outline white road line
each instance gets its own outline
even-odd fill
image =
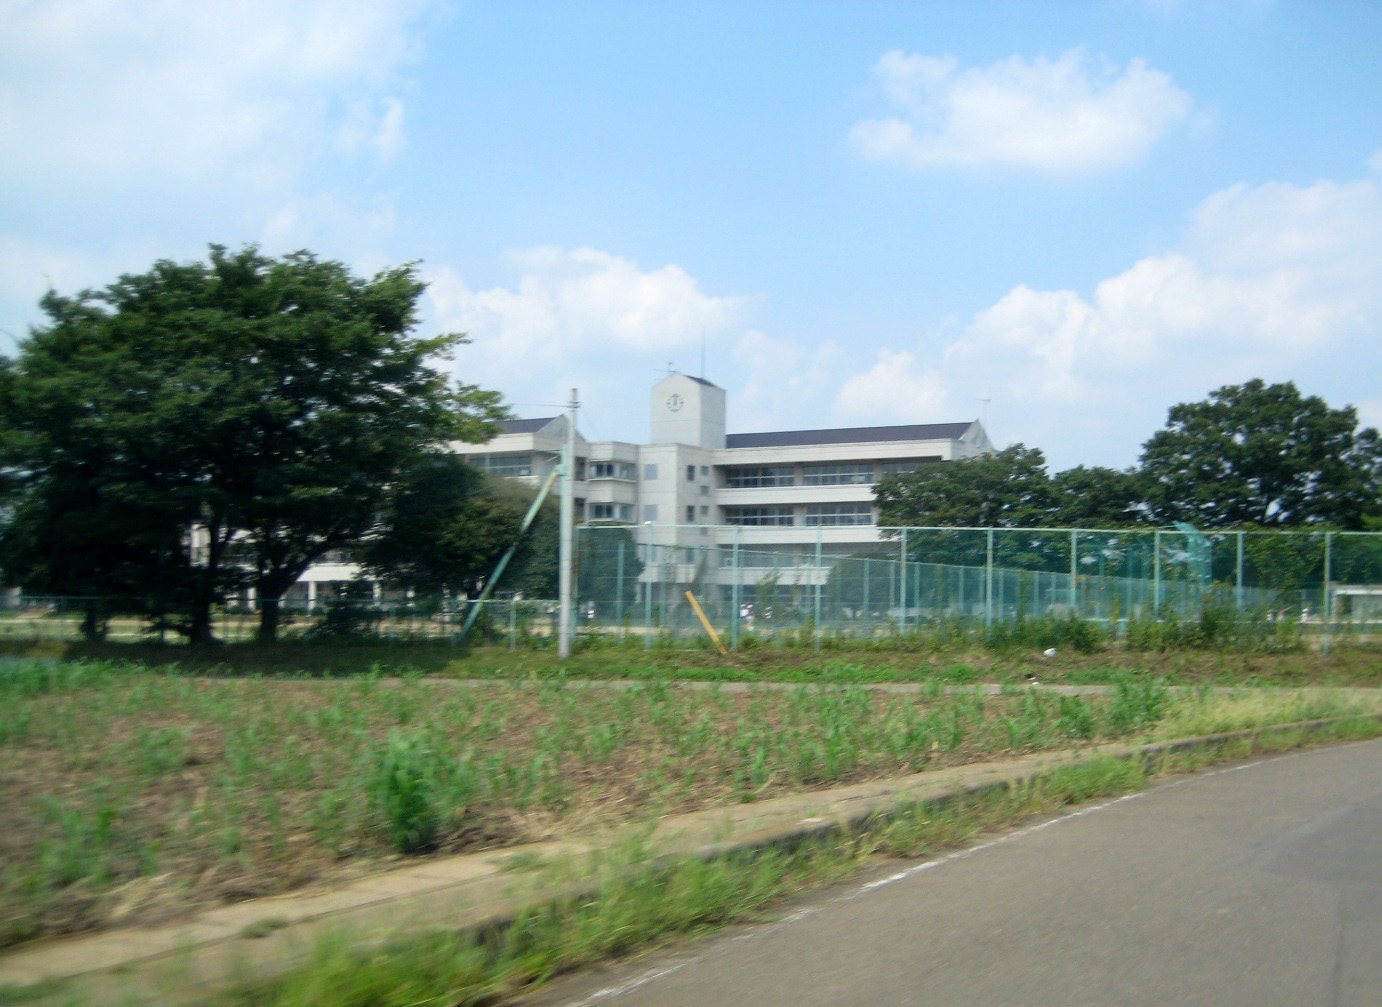
[[[1149,791],[1138,791],[1078,810],[912,866],[889,876],[862,884],[849,891],[818,904],[800,909],[768,926],[756,927],[736,936],[716,942],[716,947],[672,965],[656,968],[616,984],[594,991],[581,999],[564,1003],[559,1007],[588,1007],[626,994],[638,988],[709,959],[723,946],[760,939],[829,908],[849,902],[894,883],[1053,827],[1145,796]],[[1284,753],[1219,769],[1200,771],[1160,784],[1157,789],[1179,786],[1194,780],[1246,770],[1285,758],[1305,756],[1352,745],[1336,745],[1323,748]]]

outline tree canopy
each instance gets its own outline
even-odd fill
[[[1041,452],[1019,444],[984,457],[925,467],[881,481],[874,490],[882,524],[894,526],[1070,528],[1117,528],[1185,522],[1204,529],[1325,527],[1348,530],[1382,527],[1382,439],[1374,428],[1359,429],[1354,408],[1332,409],[1318,397],[1301,395],[1293,383],[1269,385],[1257,379],[1240,386],[1226,386],[1211,393],[1207,401],[1172,406],[1166,426],[1145,443],[1139,468],[1125,471],[1081,466],[1049,476]]]
[[[1327,525],[1345,529],[1362,529],[1365,516],[1379,510],[1379,478],[1382,474],[1382,443],[1376,429],[1359,429],[1356,411],[1350,406],[1334,410],[1317,396],[1303,396],[1292,382],[1269,385],[1255,378],[1245,384],[1220,387],[1204,402],[1180,404],[1170,408],[1167,425],[1144,444],[1142,458],[1153,519],[1160,522],[1185,521],[1205,529],[1251,525],[1270,528]]]
[[[992,454],[962,459],[949,463],[924,465],[911,472],[884,478],[875,489],[880,525],[901,525],[972,527],[1024,527],[1044,525],[1052,507],[1050,484],[1042,451],[1017,444]]]
[[[548,499],[526,535],[520,541],[520,525],[534,498],[534,491],[512,480],[487,476],[454,455],[438,453],[425,457],[397,481],[389,495],[378,526],[357,554],[366,572],[388,584],[412,590],[422,595],[476,595],[509,545],[519,543],[500,587],[549,597],[557,576],[556,541],[558,530],[555,498]]]
[[[49,323],[34,329],[0,373],[0,451],[17,489],[16,519],[6,537],[7,572],[25,586],[46,584],[82,594],[120,592],[147,598],[163,585],[174,585],[185,609],[184,631],[194,640],[209,639],[211,605],[238,587],[253,586],[261,608],[261,637],[275,636],[280,596],[322,554],[360,541],[399,476],[448,439],[485,440],[504,413],[497,393],[453,382],[433,363],[465,339],[456,335],[414,336],[417,301],[424,288],[414,263],[388,269],[367,280],[303,250],[274,260],[251,245],[234,252],[213,244],[208,262],[158,262],[148,271],[69,298],[50,291],[41,302]],[[134,552],[111,570],[100,543]]]

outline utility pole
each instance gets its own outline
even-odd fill
[[[562,480],[560,504],[559,571],[559,609],[558,654],[561,659],[567,659],[571,653],[574,620],[573,605],[573,580],[574,560],[573,549],[574,527],[575,438],[578,404],[577,389],[572,388],[562,465]]]

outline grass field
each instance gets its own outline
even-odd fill
[[[640,647],[580,646],[570,658],[561,659],[551,650],[510,650],[502,644],[459,649],[439,642],[362,640],[262,646],[250,642],[208,647],[146,643],[98,643],[0,640],[0,658],[134,662],[157,668],[230,675],[342,675],[374,670],[387,675],[415,673],[463,678],[531,679],[540,678],[863,683],[928,681],[938,678],[954,683],[1026,681],[1029,675],[1051,684],[1104,684],[1123,674],[1151,675],[1176,684],[1319,686],[1357,685],[1382,687],[1382,648],[1343,642],[1327,654],[1302,646],[1263,649],[1255,646],[1131,648],[1102,645],[1085,650],[1056,643],[1057,657],[1043,658],[1047,644],[1039,635],[1014,641],[996,640],[982,647],[967,638],[947,642],[928,637],[905,639],[895,648],[760,647],[723,657],[708,649],[643,651]]]
[[[810,667],[758,663],[756,676],[839,682],[836,689],[679,689],[671,681],[716,670],[712,664],[643,663],[540,667],[527,656],[496,652],[480,685],[414,673],[393,679],[376,671],[342,678],[194,674],[133,663],[22,661],[0,667],[0,795],[7,821],[0,833],[0,944],[118,924],[174,918],[198,907],[338,881],[414,857],[509,845],[667,813],[968,762],[1139,735],[1176,735],[1382,709],[1382,699],[1325,691],[1211,695],[1206,689],[1175,694],[1155,674],[1109,668],[1068,671],[1110,682],[1106,696],[1066,696],[1020,688],[992,697],[958,684],[983,676],[1020,680],[1024,664],[988,672],[956,660],[927,675],[912,656],[912,676],[928,683],[908,696],[867,689],[861,683],[900,672],[838,658]],[[619,689],[575,688],[572,676],[638,679]]]

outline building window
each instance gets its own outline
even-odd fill
[[[656,480],[658,477],[658,465],[655,463],[649,463],[644,465],[644,479],[649,480]]]
[[[862,463],[841,463],[809,464],[803,466],[803,485],[838,485],[871,484],[874,480],[874,469],[872,461]]]
[[[883,476],[902,474],[914,471],[923,464],[942,461],[939,456],[926,457],[900,460],[882,461],[882,472]]]
[[[595,521],[617,521],[632,522],[634,515],[634,509],[632,505],[628,504],[600,503],[590,503],[587,507],[588,520]]]
[[[644,521],[649,522],[656,522],[658,519],[658,505],[654,504],[648,504],[644,506]]]
[[[709,467],[703,464],[700,468],[700,475],[703,477],[709,477]]]
[[[686,523],[695,523],[695,505],[686,505]]]
[[[489,455],[471,456],[469,460],[471,464],[494,476],[511,477],[524,477],[532,475],[532,456],[528,454],[516,454],[514,455]]]
[[[726,468],[726,486],[732,488],[752,488],[778,486],[791,486],[795,484],[795,467],[790,465],[764,466]]]
[[[789,506],[770,506],[746,507],[724,507],[724,522],[731,525],[778,526],[790,526],[794,524],[793,508]]]
[[[708,506],[702,505],[700,508],[700,515],[703,517],[708,517],[709,513],[709,509]]]
[[[686,478],[688,482],[694,482],[695,478],[695,465],[686,465]]]
[[[705,497],[709,496],[710,490],[710,486],[702,484],[699,488],[700,496]]]
[[[590,478],[594,479],[611,478],[634,480],[634,466],[628,463],[608,461],[600,462],[591,462],[589,468]]]
[[[840,504],[809,505],[805,508],[804,525],[811,526],[869,525],[873,523],[871,505],[864,503],[846,503]]]

